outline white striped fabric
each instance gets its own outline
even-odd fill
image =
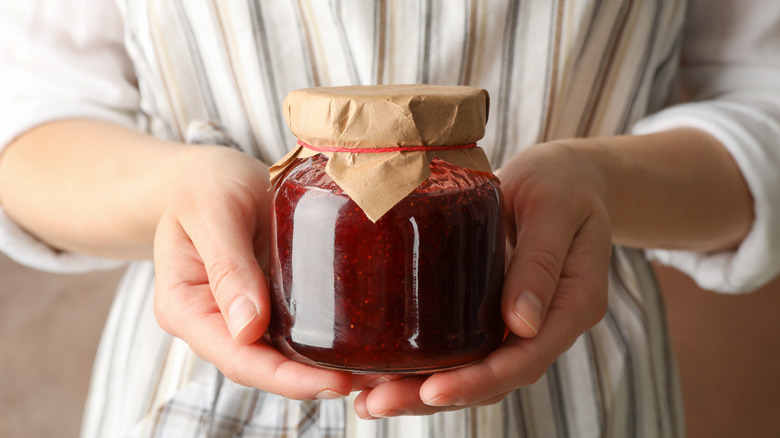
[[[281,114],[281,104],[288,90],[312,86],[385,83],[467,84],[487,89],[492,98],[487,134],[480,143],[496,168],[524,147],[547,140],[575,136],[609,135],[626,132],[635,121],[672,100],[686,2],[682,0],[372,0],[185,0],[117,0],[126,25],[126,45],[135,67],[149,130],[159,137],[184,141],[189,125],[207,121],[221,124],[242,150],[272,163],[295,144]],[[560,358],[537,384],[515,391],[499,404],[430,416],[361,421],[352,413],[350,400],[297,402],[227,382],[214,367],[197,359],[182,341],[170,338],[157,328],[151,306],[153,267],[149,262],[134,265],[121,285],[98,356],[85,422],[83,437],[139,436],[192,437],[484,437],[682,437],[683,429],[679,392],[660,298],[647,263],[639,252],[615,247],[607,316]]]

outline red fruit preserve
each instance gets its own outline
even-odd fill
[[[431,176],[374,222],[324,171],[329,158],[319,154],[305,158],[296,158],[277,182],[272,215],[271,250],[272,321],[268,332],[280,350],[293,359],[317,366],[355,372],[422,373],[462,366],[482,359],[501,343],[504,333],[500,304],[504,270],[504,231],[497,178],[491,173],[472,170],[435,158],[430,163]]]

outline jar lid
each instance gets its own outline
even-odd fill
[[[309,88],[291,91],[284,102],[284,114],[294,135],[305,143],[316,146],[361,147],[458,145],[474,143],[484,136],[488,113],[489,98],[486,90],[464,86],[440,86],[414,84],[410,85],[385,85]]]
[[[276,181],[296,158],[305,158],[321,153],[328,156],[327,173],[363,210],[372,221],[377,220],[430,176],[430,161],[435,157],[463,167],[486,172],[492,171],[483,150],[475,145],[484,135],[488,114],[489,98],[486,90],[463,86],[440,86],[413,84],[308,88],[290,92],[284,103],[284,113],[293,134],[300,140],[295,148],[270,169],[272,182]]]

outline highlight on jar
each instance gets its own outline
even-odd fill
[[[426,373],[455,368],[479,361],[499,346],[505,333],[500,307],[504,270],[505,231],[499,184],[478,141],[484,136],[489,100],[485,89],[420,85],[384,85],[301,89],[290,92],[285,101],[284,114],[297,141],[297,146],[271,168],[274,196],[272,210],[270,283],[273,308],[269,334],[280,351],[294,360],[320,367],[363,373]]]

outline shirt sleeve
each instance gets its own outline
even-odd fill
[[[687,27],[682,46],[683,65],[681,73],[684,89],[691,97],[687,103],[670,107],[640,121],[632,130],[636,135],[686,126],[702,129],[717,138],[730,153],[745,179],[754,199],[755,220],[749,233],[735,250],[709,253],[671,250],[648,250],[650,258],[675,267],[688,274],[704,289],[733,293],[755,290],[780,273],[780,2],[773,0],[692,0],[689,7]]]
[[[131,62],[124,48],[124,32],[122,18],[114,2],[107,0],[44,0],[23,2],[3,2],[0,6],[0,122],[0,152],[19,135],[36,126],[53,120],[69,118],[90,118],[104,120],[131,127],[138,126],[139,98]],[[47,246],[15,224],[3,211],[0,204],[0,250],[16,261],[35,268],[57,272],[76,272],[117,266],[121,262],[61,252]]]

